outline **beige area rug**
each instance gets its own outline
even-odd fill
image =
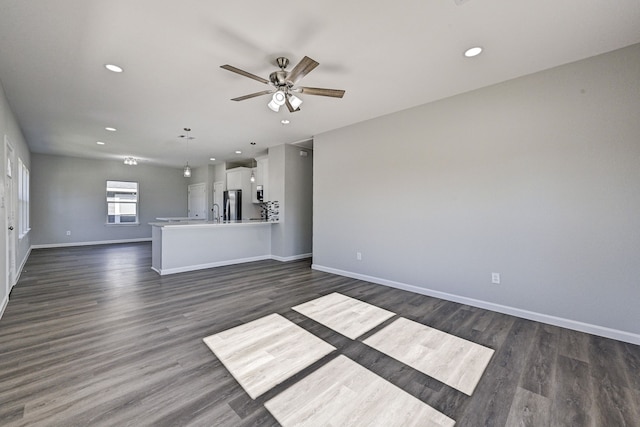
[[[250,396],[254,399],[333,351],[334,347],[301,328],[278,314],[272,314],[240,326],[207,337],[203,340]]]
[[[341,355],[265,403],[266,407],[282,426],[382,426],[386,427],[399,426],[428,426],[432,427],[453,426],[456,422],[443,414],[353,361],[345,356]]]
[[[384,328],[362,342],[426,374],[470,396],[473,392],[493,354],[494,350],[404,318],[399,318]]]
[[[291,308],[294,310],[335,331],[352,339],[355,339],[395,315],[394,313],[356,299],[337,293],[333,293],[299,305]]]

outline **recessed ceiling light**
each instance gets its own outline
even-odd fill
[[[213,157],[212,157],[208,160],[213,161],[217,160]]]
[[[464,56],[470,58],[470,57],[474,57],[480,54],[483,50],[483,48],[478,46],[467,49],[464,53]]]
[[[119,73],[123,72],[123,68],[113,64],[106,64],[105,67],[106,68],[111,71],[114,72]]]
[[[286,119],[282,119],[284,120],[281,120],[281,123],[284,125],[286,125],[290,123],[290,121]]]
[[[105,142],[99,141],[97,141],[96,144],[101,145],[105,145]]]
[[[114,132],[118,129],[111,127],[105,127],[105,130],[112,132]]]
[[[242,151],[238,150],[237,151],[236,149],[235,154],[242,154]]]

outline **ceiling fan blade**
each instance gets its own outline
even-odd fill
[[[269,84],[269,81],[263,78],[248,72],[232,66],[227,64],[228,65],[224,65],[220,66],[222,68],[227,70],[241,75],[258,81],[265,84]]]
[[[329,89],[323,88],[303,87],[299,87],[295,89],[301,93],[311,95],[315,95],[342,98],[346,92],[343,90]]]
[[[240,101],[248,99],[255,97],[273,93],[275,91],[271,90],[264,90],[266,91],[262,91],[250,94],[235,98],[234,98],[230,100],[236,101]]]
[[[287,81],[294,84],[301,79],[307,74],[317,67],[319,63],[309,57],[305,56],[292,70],[287,77]]]

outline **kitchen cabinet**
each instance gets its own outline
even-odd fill
[[[257,198],[257,190],[258,186],[262,186],[263,192],[263,201],[265,202],[269,200],[268,194],[268,157],[265,156],[261,158],[257,158],[257,165],[254,172],[256,180],[252,185],[252,195],[253,203],[259,203],[259,200]]]
[[[226,190],[242,190],[242,219],[256,218],[260,217],[259,207],[253,204],[253,184],[250,180],[252,168],[238,167],[226,171],[226,179],[227,181]]]
[[[227,184],[226,187],[227,190],[247,190],[247,186],[250,182],[251,169],[242,167],[227,170],[226,175]]]
[[[257,191],[259,186],[261,186],[260,182],[262,182],[262,181],[259,176],[258,169],[257,167],[252,169],[253,174],[254,172],[255,180],[251,185],[252,202],[255,203],[259,203],[262,201],[258,199]]]

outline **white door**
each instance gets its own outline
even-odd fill
[[[15,281],[15,234],[17,231],[15,221],[15,208],[16,204],[14,199],[15,195],[14,186],[14,177],[16,172],[14,166],[14,151],[5,134],[5,157],[6,173],[4,177],[5,186],[4,187],[4,204],[6,215],[6,273],[6,277],[7,295],[8,295]]]
[[[224,181],[213,182],[213,191],[212,220],[218,220],[222,217],[223,203]]]
[[[193,184],[188,186],[188,217],[192,218],[207,219],[206,196],[206,183],[200,183],[198,184]]]

